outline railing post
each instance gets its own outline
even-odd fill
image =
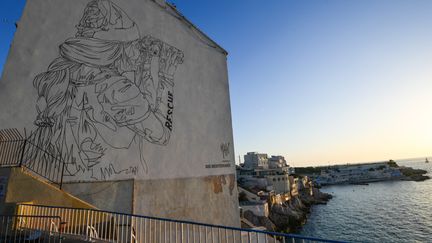
[[[59,184],[60,189],[62,189],[63,177],[64,177],[65,163],[63,160],[60,160],[60,161],[62,164],[61,176],[60,181],[60,186]]]
[[[22,167],[23,162],[24,158],[24,155],[27,142],[27,139],[24,139],[24,143],[23,146],[20,160],[19,165],[19,167]]]
[[[88,210],[83,211],[87,213],[86,222],[86,227],[85,225],[86,231],[86,239],[87,241],[91,240],[89,227],[89,223],[90,211]]]

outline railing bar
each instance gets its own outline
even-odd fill
[[[105,239],[103,238],[104,236],[102,229],[102,223],[101,212],[99,212],[97,213],[98,217],[96,218],[98,218],[97,222],[98,234],[99,239]]]
[[[183,242],[184,236],[184,231],[183,233],[184,227],[184,226],[181,222],[180,225],[180,242]]]
[[[8,164],[12,164],[12,159],[10,153],[11,155],[10,147],[10,143],[6,143],[6,144],[5,148],[6,146],[5,152],[6,150],[5,157]]]
[[[108,215],[109,219],[107,220],[110,220],[108,226],[107,225],[109,238],[111,240],[114,240],[114,234],[115,228],[114,230],[113,225],[115,225],[115,216],[113,215]]]
[[[158,233],[159,237],[159,241],[157,242],[162,242],[162,222],[160,221],[158,221],[159,225],[159,235]]]
[[[155,239],[153,238],[157,238],[155,236],[155,233],[153,229],[153,221],[151,218],[149,222],[150,230],[150,242],[154,242]]]
[[[122,215],[120,216],[121,220],[120,227],[119,226],[120,232],[120,242],[123,242],[123,238],[124,236],[123,232],[124,218],[126,216]]]
[[[198,239],[200,243],[201,241],[201,233],[202,229],[201,231],[202,228],[203,227],[198,225],[198,229],[199,231],[198,232],[199,234]]]
[[[79,221],[80,231],[79,229],[78,234],[83,234],[85,232],[86,239],[88,240],[88,233],[86,227],[86,226],[88,222],[88,218],[87,211],[81,210],[79,210],[79,213],[80,215],[78,219]]]
[[[205,233],[204,235],[205,239],[204,237],[204,242],[207,242],[207,226],[203,226],[204,228],[204,233]]]
[[[17,160],[16,163],[21,164],[23,159],[23,153],[25,150],[25,146],[21,146],[20,142],[13,142],[14,146],[13,154],[15,154]]]
[[[177,243],[178,235],[178,223],[173,222],[172,224],[173,224],[174,241],[176,243]]]
[[[13,230],[12,235],[13,233],[14,243],[16,242],[17,232],[17,224],[16,226],[17,222],[17,218],[13,218],[12,216],[13,225],[12,228]]]
[[[190,241],[190,237],[189,239],[190,235],[190,226],[188,223],[186,226],[187,239],[187,243],[191,242]]]
[[[105,213],[103,213],[103,230],[105,239],[107,240],[111,239],[109,237],[109,233],[108,229],[109,225],[108,226],[109,220],[109,218],[107,214]]]
[[[228,234],[226,229],[224,230],[225,234],[225,243],[228,243]]]
[[[135,234],[134,231],[133,223],[134,217],[130,216],[129,218],[130,222],[130,227],[129,231],[130,233],[130,237],[129,237],[131,241],[130,242],[132,243],[132,239]]]
[[[4,219],[5,220],[6,218],[6,227],[4,228],[5,230],[4,235],[5,237],[4,242],[7,242],[7,237],[6,239],[7,235],[8,221],[7,223],[8,220],[5,216],[2,221],[2,225],[5,225]]]
[[[77,213],[75,213],[75,210],[71,209],[70,208],[71,214],[71,233],[76,235],[76,230],[77,226],[76,221]]]
[[[49,179],[51,169],[52,163],[47,159],[45,170],[45,176],[46,174]]]
[[[32,162],[37,166],[35,170],[38,174],[42,174],[39,172],[40,165],[41,163],[39,162],[43,159],[41,158],[37,158],[39,153],[37,153],[36,156],[35,160]]]
[[[172,222],[168,222],[169,224],[169,241],[171,241],[172,235],[171,236],[172,232]]]
[[[75,213],[75,210],[71,209],[70,208],[71,214],[71,233],[76,235],[76,225],[77,227],[76,221],[77,213]]]
[[[15,158],[13,157],[16,157],[14,153],[15,152],[14,149],[14,143],[8,143],[6,149],[7,156],[7,160],[8,162],[6,163],[13,164],[19,164],[19,161],[13,162]],[[17,160],[19,159],[18,157]]]
[[[164,241],[162,242],[168,242],[166,238],[167,238],[167,232],[166,221],[163,221],[164,225]]]
[[[137,221],[137,232],[136,234],[137,238],[137,242],[143,242],[142,239],[141,234],[142,236],[142,218],[138,218],[136,219]]]
[[[102,236],[100,236],[104,239],[107,239],[106,228],[106,219],[105,221],[106,215],[103,213],[101,213],[101,219],[102,217],[100,224],[101,224],[101,228],[102,232],[101,231]]]
[[[112,228],[112,239],[115,240],[117,239],[119,235],[118,228],[119,227],[116,227],[118,220],[119,222],[118,217],[118,215],[114,214],[110,215],[113,217],[113,221],[110,227]]]
[[[124,236],[124,226],[122,226],[126,223],[124,221],[125,215],[122,215],[121,220],[120,231],[121,229],[121,242],[123,242]]]

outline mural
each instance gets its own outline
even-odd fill
[[[34,122],[37,127],[30,136],[31,141],[52,154],[61,157],[68,164],[64,175],[80,179],[104,180],[115,174],[128,174],[147,173],[149,169],[143,153],[144,146],[164,146],[168,144],[173,131],[174,87],[174,75],[178,66],[184,61],[182,51],[151,36],[141,36],[137,24],[118,6],[109,0],[93,0],[85,6],[83,15],[76,26],[77,31],[75,35],[67,40],[59,46],[59,55],[49,66],[47,70],[34,78],[33,84],[38,93],[36,109],[38,114]],[[112,155],[122,151],[137,152],[138,164],[134,166],[119,164]]]

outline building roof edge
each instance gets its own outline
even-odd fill
[[[190,21],[178,10],[174,4],[167,2],[166,1],[166,5],[176,14],[188,25],[188,27],[192,28],[198,32],[197,34],[201,35],[202,36],[209,41],[212,45],[209,45],[209,46],[219,50],[221,52],[227,56],[228,54],[228,52],[222,47],[214,41],[207,35],[196,26]]]

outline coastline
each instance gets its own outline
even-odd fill
[[[302,226],[299,234],[306,236],[313,236],[351,242],[363,242],[367,243],[378,242],[394,242],[398,243],[411,242],[429,242],[432,234],[432,204],[430,204],[430,191],[432,187],[432,180],[427,180],[420,182],[411,179],[401,180],[388,180],[371,183],[367,186],[347,184],[325,186],[320,189],[324,192],[334,195],[327,205],[314,206],[306,224]],[[400,165],[428,171],[428,176],[432,176],[432,164],[425,164],[424,159],[396,162]]]
[[[344,185],[353,185],[366,186],[370,183],[389,181],[423,181],[429,179],[427,170],[417,169],[407,166],[400,166],[393,161],[364,164],[327,166],[327,167],[307,169],[309,171],[319,171],[319,174],[305,174],[297,173],[293,175],[294,179],[290,192],[277,200],[271,197],[267,200],[268,204],[268,214],[258,216],[250,211],[243,212],[243,218],[257,227],[265,228],[266,230],[275,231],[286,233],[299,233],[307,222],[314,205],[327,204],[328,201],[333,198],[333,195],[320,190],[321,187]]]
[[[314,167],[300,168],[300,171],[305,171],[304,175],[311,177],[314,181],[315,185],[319,187],[329,185],[354,184],[365,184],[383,181],[401,180],[410,181],[423,181],[431,178],[427,174],[427,170],[417,169],[407,166],[399,166],[394,160],[389,160],[388,162],[384,162],[340,165],[321,167]],[[312,172],[314,173],[307,173]]]
[[[298,180],[294,185],[287,200],[270,200],[268,216],[258,216],[250,211],[244,212],[243,217],[256,226],[265,228],[267,230],[288,233],[298,233],[303,225],[307,222],[307,219],[314,205],[325,204],[332,198],[332,194],[325,193],[316,188],[310,178],[302,176],[297,176]]]

